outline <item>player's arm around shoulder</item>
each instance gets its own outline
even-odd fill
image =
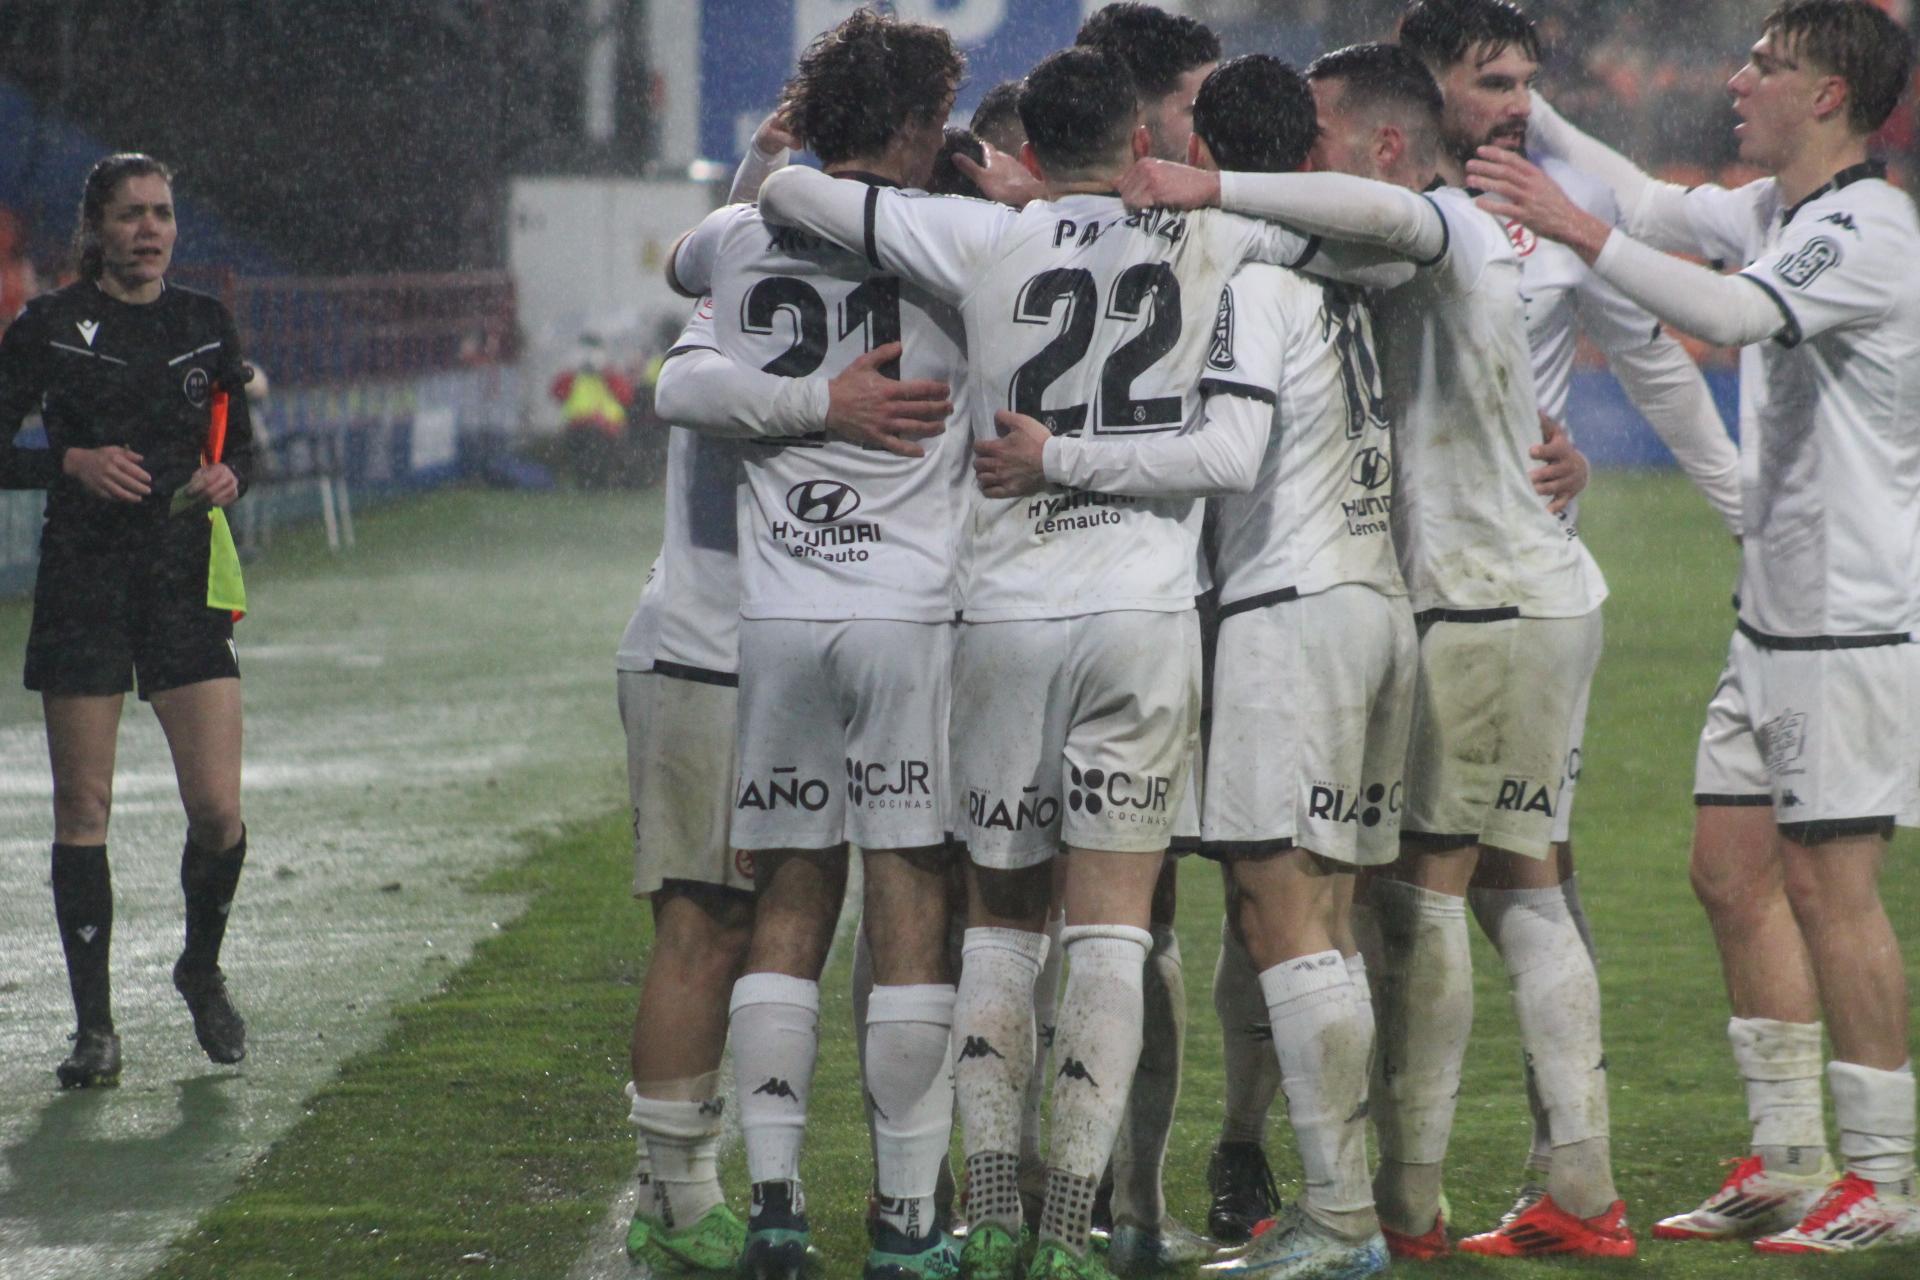
[[[715,266],[720,259],[727,236],[742,218],[752,213],[753,205],[729,204],[714,210],[677,240],[667,255],[664,269],[666,284],[678,295],[691,299],[700,299],[711,292]]]

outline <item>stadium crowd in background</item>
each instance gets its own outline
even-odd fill
[[[1920,583],[1908,555],[1920,509],[1920,439],[1900,368],[1920,353],[1914,306],[1889,285],[1920,225],[1867,151],[1914,70],[1908,37],[1865,0],[1795,0],[1771,14],[1731,89],[1740,162],[1767,176],[1734,190],[1664,184],[1574,128],[1533,90],[1553,48],[1598,37],[1562,6],[1540,28],[1509,0],[1413,0],[1390,42],[1338,48],[1300,72],[1261,54],[1227,60],[1205,25],[1138,3],[1109,4],[1019,83],[985,95],[972,139],[943,127],[962,65],[945,33],[863,9],[814,41],[735,178],[735,199],[675,245],[667,278],[700,305],[660,372],[658,409],[671,423],[667,540],[621,651],[639,892],[678,945],[656,959],[634,1027],[633,1109],[647,1186],[627,1241],[637,1263],[793,1280],[812,1264],[801,1155],[819,1039],[819,980],[855,844],[868,872],[855,1005],[875,1163],[867,1279],[1140,1276],[1208,1260],[1215,1276],[1356,1277],[1450,1253],[1629,1257],[1639,1246],[1613,1182],[1596,953],[1572,869],[1570,822],[1606,586],[1573,521],[1587,472],[1562,418],[1576,334],[1591,337],[1745,548],[1737,635],[1701,741],[1693,878],[1723,951],[1754,1140],[1750,1156],[1701,1206],[1655,1224],[1660,1239],[1750,1239],[1761,1253],[1841,1252],[1920,1236],[1904,984],[1875,883],[1892,826],[1920,821],[1920,738],[1897,712],[1920,691]],[[1536,1132],[1512,1209],[1488,1230],[1455,1239],[1441,1183],[1472,1015],[1468,912],[1494,941],[1512,987]],[[1216,1000],[1231,1047],[1206,1239],[1169,1216],[1158,1182],[1181,1062],[1184,998],[1166,854],[1188,842],[1222,864],[1226,894]],[[1746,349],[1739,466],[1700,375],[1664,324]],[[753,1202],[745,1223],[727,1208],[715,1165],[722,1044],[731,1045]],[[1306,1181],[1295,1203],[1278,1204],[1260,1143],[1274,1090],[1283,1090]],[[1843,1169],[1826,1156],[1819,1062],[1825,1012]],[[1747,270],[1678,269],[1625,232]],[[965,1200],[948,1204],[941,1170],[957,1114]],[[1046,1094],[1045,1181],[1032,1178]],[[804,144],[824,171],[786,164]]]

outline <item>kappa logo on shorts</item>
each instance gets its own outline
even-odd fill
[[[1108,772],[1098,768],[1084,770],[1070,765],[1071,788],[1067,798],[1068,808],[1076,813],[1083,812],[1090,816],[1107,815],[1109,822],[1144,822],[1147,814],[1167,813],[1171,779],[1156,775],[1142,775],[1137,778],[1124,771]]]
[[[1510,776],[1502,780],[1494,806],[1496,810],[1512,812],[1536,812],[1551,818],[1555,813],[1549,788],[1532,780]]]
[[[902,760],[884,763],[868,763],[846,758],[848,792],[851,803],[876,808],[931,808],[930,764],[919,760]]]
[[[182,388],[186,400],[196,408],[207,406],[210,387],[210,377],[205,369],[196,366],[190,368],[185,375]]]
[[[1784,282],[1796,288],[1804,289],[1829,268],[1839,264],[1842,258],[1840,246],[1834,239],[1823,235],[1810,240],[1796,251],[1782,256],[1776,263],[1774,268]]]
[[[1800,759],[1804,751],[1807,722],[1807,714],[1788,710],[1762,723],[1756,731],[1759,746],[1769,770],[1775,773],[1800,772],[1787,767]]]
[[[1403,801],[1403,785],[1397,781],[1390,787],[1378,781],[1350,795],[1346,788],[1323,782],[1314,782],[1309,793],[1308,817],[1342,823],[1354,823],[1369,828],[1377,826],[1386,814],[1399,814]]]
[[[756,875],[756,862],[752,851],[737,848],[734,852],[734,865],[736,873],[746,880],[752,882]]]
[[[794,485],[786,494],[786,507],[796,518],[814,524],[830,523],[843,519],[861,506],[861,497],[857,490],[842,482],[826,480],[811,480]]]
[[[736,809],[755,809],[774,811],[783,808],[796,808],[816,813],[824,808],[830,798],[830,789],[824,780],[812,778],[804,779],[796,777],[797,766],[774,767],[764,788],[759,781],[747,780],[736,803]]]
[[[1005,799],[996,799],[985,791],[970,787],[968,791],[968,818],[970,825],[977,829],[1019,831],[1035,827],[1049,827],[1058,820],[1060,805],[1056,798],[1039,796],[1039,787],[1023,788],[1021,798],[1010,807]]]

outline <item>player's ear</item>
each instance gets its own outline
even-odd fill
[[[1196,133],[1190,133],[1187,150],[1187,163],[1192,167],[1206,169],[1217,169],[1217,163],[1207,143]]]
[[[1020,148],[1018,159],[1023,168],[1038,182],[1046,183],[1046,176],[1037,156],[1035,150],[1030,142],[1023,142]]]
[[[1824,122],[1845,111],[1851,95],[1850,86],[1844,78],[1836,75],[1830,75],[1823,78],[1817,87],[1812,105],[1812,114],[1816,121]]]
[[[1391,172],[1406,155],[1408,140],[1403,130],[1393,124],[1383,124],[1375,130],[1370,150],[1375,169],[1376,175]]]
[[[1147,158],[1152,152],[1152,141],[1150,133],[1145,124],[1137,124],[1130,137],[1132,158],[1136,160]]]

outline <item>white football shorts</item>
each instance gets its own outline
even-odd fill
[[[946,841],[945,773],[953,642],[953,624],[869,619],[845,621],[743,619],[740,628],[739,764],[732,817],[733,840],[740,849],[827,849],[846,841],[873,850],[937,847]]]
[[[1178,612],[1119,611],[1062,619],[961,624],[955,658],[953,740],[957,792],[967,807],[958,831],[975,863],[991,869],[1018,869],[1046,862],[1064,845],[1091,850],[1153,853],[1166,849],[1196,744],[1200,698],[1198,625],[1192,609]]]
[[[1764,647],[1736,631],[1700,737],[1694,785],[1696,804],[1771,804],[1778,823],[1789,831],[1804,824],[1838,824],[1847,831],[1891,818],[1898,826],[1920,824],[1920,644],[1809,650]]]
[[[1422,627],[1406,776],[1407,805],[1401,824],[1408,842],[1446,849],[1474,844],[1541,859],[1551,851],[1574,716],[1597,667],[1604,632],[1598,609],[1566,620],[1511,617],[1482,621],[1435,619]]]
[[[686,881],[751,892],[754,884],[752,859],[737,857],[728,838],[734,776],[734,730],[737,690],[719,679],[686,678],[655,672],[617,672],[618,705],[625,733],[634,840],[633,894],[640,898],[658,891],[666,881]]]
[[[1383,865],[1398,856],[1417,644],[1409,602],[1351,584],[1243,611],[1225,607],[1214,662],[1213,719],[1208,743],[1204,852],[1226,861],[1269,854],[1298,846],[1353,867]]]

